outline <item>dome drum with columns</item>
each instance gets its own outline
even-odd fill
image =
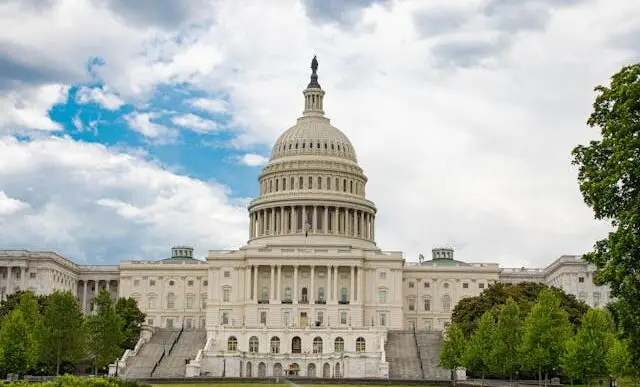
[[[366,199],[365,190],[367,178],[358,164],[355,149],[346,135],[330,124],[330,120],[324,116],[323,101],[325,93],[318,84],[317,61],[313,59],[311,80],[304,93],[305,109],[295,125],[284,132],[275,143],[270,159],[259,176],[260,196],[249,204],[250,222],[249,244],[306,241],[310,238],[314,242],[375,245],[375,220],[376,208],[373,202]]]

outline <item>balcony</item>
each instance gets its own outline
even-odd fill
[[[347,300],[339,300],[339,302],[337,303],[344,305],[351,303]]]
[[[281,303],[284,304],[291,304],[294,302],[290,299],[286,299],[288,300],[282,300]]]
[[[301,304],[307,304],[309,303],[308,299],[301,299],[303,300],[299,300],[298,303]]]
[[[258,304],[269,304],[269,300],[258,300]]]
[[[320,300],[315,300],[315,304],[326,304],[326,300],[322,299]]]

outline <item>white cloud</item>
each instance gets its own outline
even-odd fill
[[[151,139],[163,141],[167,141],[173,138],[176,133],[172,129],[157,123],[150,121],[159,117],[159,113],[149,112],[133,112],[126,115],[125,119],[130,128],[148,138]]]
[[[97,144],[81,143],[69,139],[51,138],[22,143],[10,137],[0,138],[0,181],[3,187],[15,197],[10,199],[0,191],[0,211],[3,216],[0,238],[3,246],[23,246],[27,248],[53,249],[79,261],[95,262],[101,259],[111,262],[132,258],[155,259],[168,255],[170,244],[192,244],[204,255],[207,249],[238,247],[245,238],[247,217],[244,206],[236,203],[228,197],[229,189],[214,182],[207,183],[172,173],[151,161],[147,161],[134,154],[123,153]],[[31,207],[15,212],[7,211],[22,202],[29,202]]]
[[[198,109],[206,111],[212,113],[224,113],[228,112],[229,107],[227,102],[221,99],[197,98],[188,101],[192,106]]]
[[[4,96],[0,94],[0,133],[3,131],[30,130],[57,131],[62,129],[60,124],[51,120],[48,113],[53,105],[66,101],[68,92],[68,87],[57,84],[46,84],[48,85],[37,86],[19,90],[11,90]]]
[[[124,105],[124,101],[120,97],[106,89],[97,87],[91,88],[84,86],[77,91],[76,98],[77,102],[81,104],[95,103],[100,105],[104,108],[112,111],[117,110]]]
[[[14,198],[9,197],[4,191],[0,190],[0,215],[5,216],[11,215],[25,209],[29,207],[29,204]]]
[[[178,126],[192,130],[196,132],[202,133],[206,133],[218,130],[218,126],[216,122],[208,119],[206,119],[191,113],[175,116],[171,118],[172,123]]]
[[[267,163],[269,159],[265,157],[260,155],[251,153],[247,153],[247,154],[242,155],[239,159],[242,164],[252,167],[261,166]]]

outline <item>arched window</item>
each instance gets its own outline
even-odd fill
[[[343,179],[343,192],[346,192],[347,190],[346,179]]]
[[[279,191],[279,179],[275,179],[275,190],[276,192]]]
[[[296,336],[292,338],[292,353],[297,353],[297,354],[301,353],[301,338],[297,336]]]
[[[303,176],[299,177],[299,184],[298,189],[303,189],[304,181],[303,177],[301,177]]]
[[[256,336],[252,336],[249,340],[249,352],[252,353],[257,353],[259,350],[259,340]]]
[[[294,184],[294,177],[291,177],[290,180],[290,189],[293,189],[291,190],[295,189]]]
[[[444,311],[449,311],[451,307],[451,301],[450,296],[445,294],[446,295],[443,295],[441,299],[442,309]]]
[[[169,309],[173,309],[175,306],[175,297],[174,293],[171,293],[171,292],[167,294],[167,308]]]
[[[338,191],[339,191],[339,178],[336,177],[335,180],[335,190]]]
[[[313,340],[313,353],[316,354],[321,354],[323,351],[323,342],[321,337],[315,337]]]
[[[306,188],[311,189],[313,188],[313,178],[314,177],[310,176],[308,178],[308,187]]]
[[[322,179],[323,178],[319,177],[317,179],[317,185],[316,189],[322,189]]]
[[[331,181],[330,177],[327,177],[326,180],[326,189],[329,190],[331,189]]]
[[[270,352],[274,354],[276,354],[280,353],[280,339],[276,336],[275,336],[270,339]]]
[[[358,337],[356,340],[356,352],[365,352],[366,350],[366,342],[364,338],[362,337]]]
[[[341,337],[337,337],[334,341],[334,352],[340,353],[344,352],[344,339]]]
[[[286,178],[282,178],[282,190],[285,191],[286,189]]]
[[[148,309],[155,309],[156,307],[156,295],[154,294],[148,294],[147,299],[148,297]]]
[[[353,193],[353,181],[350,181],[350,193]],[[276,186],[276,191],[277,189],[277,184]]]
[[[227,350],[230,351],[237,351],[237,347],[238,343],[237,338],[234,336],[232,336],[228,338],[227,345]]]

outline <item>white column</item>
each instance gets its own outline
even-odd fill
[[[249,301],[251,298],[251,278],[252,266],[248,265],[245,268],[245,300]]]
[[[307,221],[306,210],[306,206],[302,206],[302,232],[304,233],[306,227]]]
[[[354,295],[355,291],[355,283],[354,272],[355,266],[350,266],[351,269],[350,274],[350,303],[353,304],[355,300]]]
[[[12,275],[13,273],[13,267],[9,266],[7,268],[7,295],[12,294],[14,288]]]
[[[289,226],[290,228],[289,233],[295,233],[294,218],[295,208],[294,206],[290,206],[289,209]]]
[[[294,265],[294,276],[293,281],[294,279],[293,292],[293,297],[295,301],[293,302],[298,303],[299,298],[298,289],[298,265]]]
[[[269,299],[274,301],[275,297],[275,265],[271,265],[270,282],[270,290]]]
[[[340,295],[338,292],[338,285],[339,270],[339,266],[334,266],[333,284],[332,284],[334,291],[335,299],[338,300],[340,299]]]
[[[375,218],[376,217],[372,216],[371,225],[371,240],[375,240]]]
[[[309,301],[312,305],[315,301],[315,294],[316,296],[315,289],[315,266],[311,264],[310,273],[310,282]]]
[[[358,226],[359,232],[359,236],[362,238],[366,237],[364,235],[364,211],[360,211],[359,224],[359,228]]]
[[[83,295],[82,308],[84,313],[87,313],[87,280],[84,280],[83,283],[84,283],[83,290]]]
[[[327,266],[327,290],[326,288],[327,296],[327,300],[331,302],[334,298],[333,288],[332,284],[333,284],[332,279],[333,275],[332,270],[332,266],[328,265],[330,266]]]
[[[312,209],[313,209],[312,218],[312,232],[315,233],[317,232],[317,206],[313,206]]]
[[[363,276],[364,266],[358,266],[357,271],[357,295],[356,299],[358,303],[363,303],[363,296],[362,296],[364,291],[363,280]]]
[[[282,274],[282,265],[277,265],[277,276],[276,291],[276,295],[275,299],[281,301],[282,281],[281,282]]]
[[[254,272],[253,279],[253,294],[252,299],[256,301],[257,301],[258,283],[259,266],[258,265],[254,265],[253,268],[253,274]]]
[[[280,208],[280,218],[281,222],[280,223],[280,235],[282,235],[286,233],[286,228],[285,230],[286,225],[285,208],[284,206]]]
[[[326,235],[329,231],[328,226],[328,207],[326,206],[324,206],[323,217],[323,231]]]
[[[26,272],[27,268],[26,267],[22,267],[21,270],[21,289],[22,291],[26,291],[27,289],[27,283]],[[77,295],[77,290],[76,293]]]

